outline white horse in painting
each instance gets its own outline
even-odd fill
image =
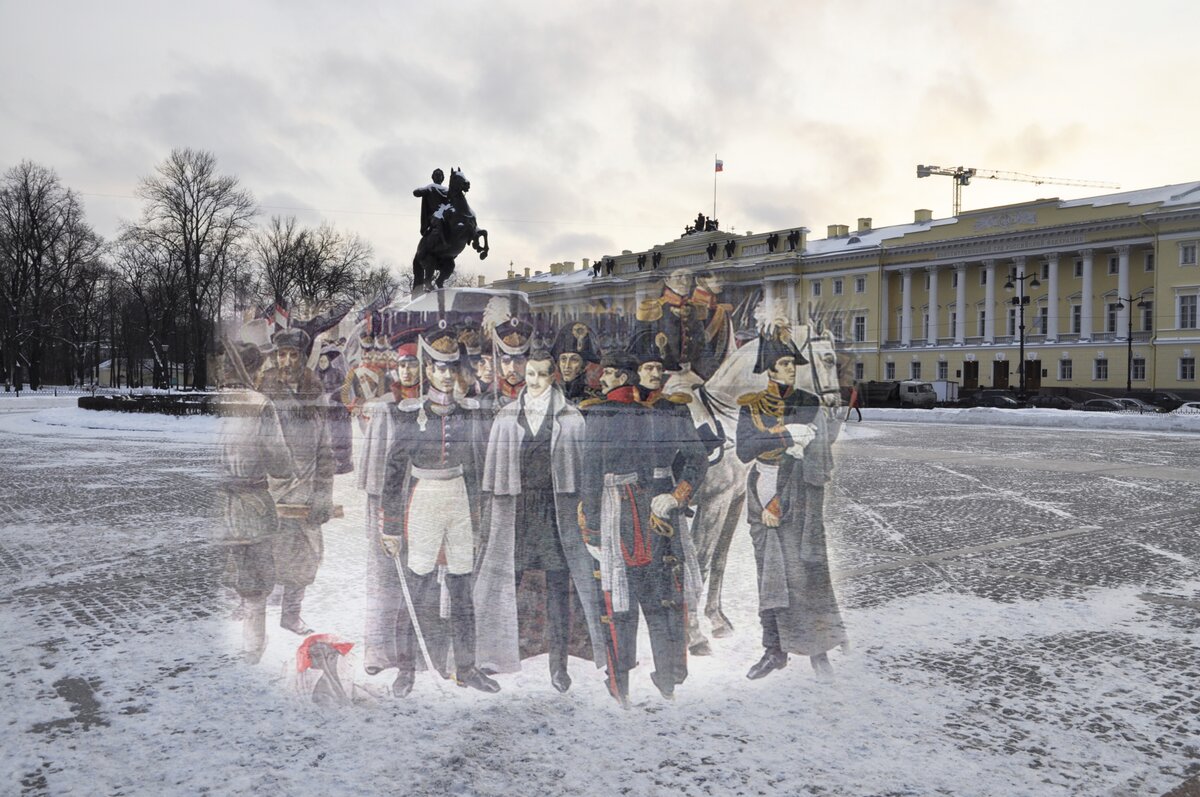
[[[692,396],[693,418],[699,428],[706,423],[723,439],[723,443],[710,459],[709,471],[692,501],[697,508],[691,526],[691,535],[704,584],[704,613],[711,625],[713,636],[719,638],[730,636],[734,628],[721,609],[721,595],[728,550],[744,509],[748,464],[740,462],[736,454],[736,431],[739,412],[738,397],[764,388],[765,376],[753,373],[758,353],[758,338],[732,351],[709,380],[701,385],[685,378],[671,377],[663,392],[683,392]],[[803,341],[798,347],[809,365],[797,368],[797,387],[820,396],[826,412],[835,415],[841,400],[834,340],[827,334],[814,335],[812,327],[792,324],[792,340]],[[709,644],[700,627],[698,607],[694,606],[689,613],[689,648],[694,656],[710,653]]]

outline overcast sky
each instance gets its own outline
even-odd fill
[[[826,225],[872,216],[876,226],[909,222],[916,207],[950,216],[951,179],[914,177],[918,162],[1114,182],[1126,190],[1200,179],[1196,50],[1200,5],[1190,0],[978,2],[607,2],[341,2],[0,2],[0,169],[27,158],[54,168],[67,185],[83,193],[89,219],[107,237],[138,213],[135,184],[175,147],[211,149],[225,172],[237,175],[269,214],[290,214],[357,232],[372,242],[380,258],[406,270],[416,245],[419,201],[410,194],[437,167],[461,166],[472,182],[469,200],[492,241],[492,256],[482,264],[468,251],[458,267],[499,277],[511,261],[519,268],[641,249],[674,239],[698,211],[712,214],[714,154],[726,164],[718,180],[717,213],[723,229],[743,232],[806,225],[822,238]],[[983,180],[964,189],[964,208],[979,208],[1049,196],[1081,197],[1103,190]]]

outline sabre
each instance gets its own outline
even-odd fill
[[[403,566],[398,554],[392,557],[398,576],[406,606],[423,659],[430,672],[436,676],[439,672],[434,666],[425,641],[412,601]],[[437,678],[438,689],[442,689],[441,681]]]

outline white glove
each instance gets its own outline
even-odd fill
[[[401,538],[396,536],[381,535],[380,540],[383,548],[387,555],[394,558],[399,555]]]
[[[585,543],[585,547],[590,555],[597,561],[599,561],[601,557],[601,548],[598,546],[590,545]]]
[[[786,424],[785,429],[794,442],[792,447],[802,449],[808,445],[815,437],[815,428],[809,424]]]
[[[664,493],[654,497],[651,502],[651,510],[654,515],[662,519],[667,519],[670,513],[679,507],[679,502],[674,496],[668,493]]]

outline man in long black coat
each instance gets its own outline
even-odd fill
[[[632,353],[609,354],[602,361],[602,383],[607,390],[604,400],[587,407],[580,525],[590,545],[597,548],[605,603],[604,614],[608,626],[609,689],[623,706],[628,706],[628,673],[635,665],[639,605],[648,625],[655,668],[650,677],[664,697],[672,698],[675,686],[686,678],[686,602],[683,595],[684,565],[680,512],[707,472],[707,457],[685,405],[662,395],[663,365],[659,349],[648,339]]]

